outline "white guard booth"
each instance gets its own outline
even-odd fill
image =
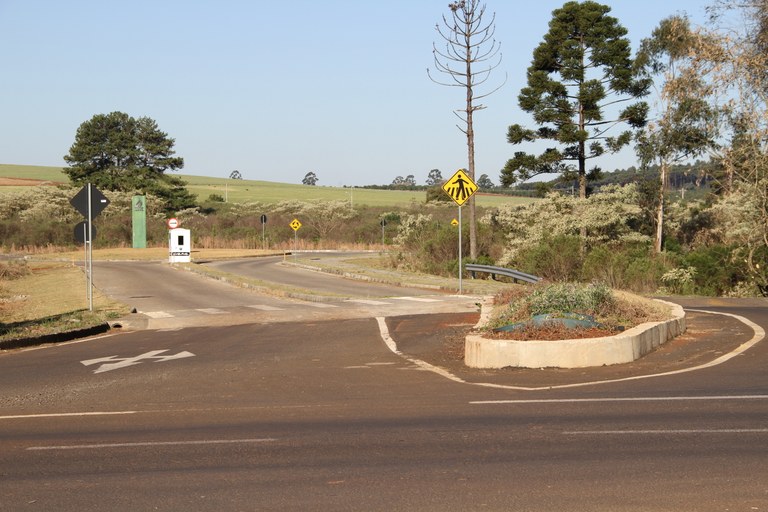
[[[191,262],[191,235],[189,229],[177,228],[169,229],[169,263],[187,263]]]

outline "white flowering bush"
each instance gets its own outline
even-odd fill
[[[585,200],[552,192],[544,200],[520,206],[506,206],[482,219],[486,223],[499,225],[506,235],[505,249],[500,264],[510,264],[522,249],[537,244],[546,239],[560,236],[579,235],[582,229],[586,229],[587,236],[585,242],[587,246],[650,241],[649,237],[634,230],[631,226],[640,222],[642,214],[637,187],[633,184],[623,186],[608,185]]]
[[[681,294],[689,291],[696,275],[696,269],[693,267],[680,267],[668,271],[661,276],[661,280],[664,285],[659,291],[662,293]]]
[[[401,218],[397,234],[392,241],[397,245],[404,246],[411,245],[422,240],[427,231],[428,226],[433,222],[433,216],[430,214],[420,214],[409,214]]]

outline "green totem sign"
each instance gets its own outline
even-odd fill
[[[146,196],[132,196],[132,208],[133,248],[146,248]]]

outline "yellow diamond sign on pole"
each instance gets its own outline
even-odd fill
[[[294,219],[289,225],[294,231],[298,231],[301,227],[302,226],[301,222],[297,219]]]
[[[478,187],[470,177],[466,173],[463,169],[459,169],[442,187],[445,192],[460,206],[461,206],[477,191]]]
[[[454,218],[451,222],[451,225],[455,227],[459,225],[459,224],[458,220]]]

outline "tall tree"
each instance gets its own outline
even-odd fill
[[[464,88],[466,95],[465,107],[455,112],[461,123],[458,127],[466,135],[468,154],[468,174],[474,181],[475,175],[475,156],[473,116],[475,112],[486,107],[476,101],[483,99],[499,89],[501,85],[487,93],[475,95],[477,89],[488,81],[491,73],[501,62],[500,44],[494,39],[495,31],[495,14],[491,14],[491,19],[486,23],[485,15],[486,7],[477,0],[462,0],[449,3],[450,17],[442,16],[442,24],[436,24],[436,30],[445,43],[444,49],[440,50],[433,42],[433,54],[435,69],[447,76],[449,80],[444,82],[434,78],[428,68],[427,73],[431,80],[441,85]],[[468,202],[469,212],[470,258],[477,259],[477,226],[475,200],[472,196]]]
[[[481,174],[477,181],[477,184],[480,189],[491,189],[495,186],[493,182],[492,182],[487,174]]]
[[[709,43],[706,38],[692,32],[688,19],[682,16],[672,16],[662,21],[649,38],[642,40],[639,56],[651,74],[659,79],[656,115],[639,135],[636,150],[642,164],[647,167],[652,164],[659,164],[659,188],[656,204],[656,222],[655,249],[657,253],[662,251],[663,245],[665,198],[670,165],[701,155],[709,149],[715,149],[718,132],[717,109],[709,102],[713,92],[712,85],[705,78],[700,61],[708,52]]]
[[[501,185],[508,186],[542,173],[560,173],[564,180],[578,179],[580,199],[587,195],[587,180],[598,177],[600,170],[597,166],[587,172],[587,161],[599,157],[607,151],[616,152],[631,142],[632,131],[626,130],[614,136],[608,134],[617,125],[628,124],[631,129],[645,126],[648,105],[638,99],[647,95],[651,80],[642,76],[632,57],[626,29],[615,18],[608,15],[610,7],[591,1],[580,2],[570,1],[554,11],[545,38],[534,51],[532,63],[527,72],[527,84],[518,96],[519,104],[524,111],[532,114],[537,130],[527,129],[516,123],[508,128],[507,141],[514,145],[541,140],[552,140],[563,148],[551,147],[538,156],[517,152],[506,164],[501,174]],[[626,102],[633,102],[621,110],[618,105]]]
[[[148,117],[134,118],[122,112],[113,112],[109,114],[98,114],[80,125],[73,144],[64,159],[70,166],[63,170],[74,184],[90,183],[100,188],[113,191],[134,191],[153,194],[164,199],[166,211],[175,211],[194,206],[194,197],[185,188],[186,183],[178,177],[169,176],[164,173],[183,168],[183,159],[176,156],[173,148],[175,141],[159,129],[156,122]]]
[[[319,180],[315,172],[309,171],[302,180],[302,184],[304,185],[315,186]]]
[[[725,128],[729,137],[721,152],[721,162],[726,174],[721,187],[724,192],[714,207],[723,225],[722,235],[725,241],[734,245],[733,260],[745,262],[749,282],[764,295],[768,296],[768,194],[768,0],[717,0],[710,9],[712,26],[704,32],[718,44],[706,56],[712,63],[711,77],[718,88],[717,98],[725,105]]]
[[[443,178],[440,169],[433,169],[429,171],[428,176],[425,183],[429,186],[439,185],[443,183]]]

